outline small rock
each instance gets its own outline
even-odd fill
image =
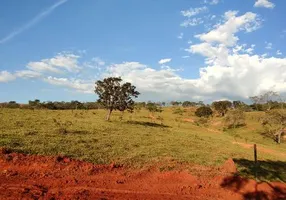
[[[117,180],[116,183],[119,184],[124,184],[124,180]]]

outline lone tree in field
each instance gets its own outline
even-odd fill
[[[232,103],[229,101],[215,101],[217,102],[213,102],[212,105],[215,110],[223,117],[231,106],[232,106]]]
[[[103,81],[99,80],[95,83],[95,92],[98,96],[99,97],[98,102],[102,104],[108,111],[106,118],[107,122],[110,118],[111,114],[113,110],[119,110],[123,112],[123,111],[127,110],[131,112],[133,111],[134,107],[134,103],[135,103],[132,98],[133,97],[137,98],[140,93],[134,89],[136,89],[135,85],[134,87],[131,83],[127,82],[121,85],[122,78],[118,77],[108,77],[110,78],[105,78]]]

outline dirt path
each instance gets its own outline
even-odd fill
[[[267,184],[267,183],[258,184],[254,181],[228,175],[222,176],[222,175],[210,177],[196,176],[190,174],[185,171],[178,171],[160,172],[154,169],[150,170],[138,171],[127,169],[113,165],[108,166],[104,165],[95,165],[85,162],[73,160],[61,157],[36,156],[13,153],[0,149],[0,199],[203,199],[243,199],[247,197],[256,198],[264,196],[270,199],[286,199],[286,184],[278,183]],[[232,162],[230,159],[222,168],[226,172],[233,171]]]
[[[286,154],[284,153],[278,152],[274,150],[258,146],[257,148],[258,150],[259,151],[270,154],[278,156],[281,156],[286,158]],[[253,144],[250,144],[238,142],[232,142],[232,144],[236,144],[248,149],[253,148]]]

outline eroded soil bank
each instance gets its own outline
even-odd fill
[[[57,157],[28,155],[11,152],[5,149],[0,149],[0,199],[106,199],[233,199],[286,199],[286,184],[277,182],[273,183],[262,183],[232,175],[235,171],[235,167],[231,159],[226,162],[218,171],[217,175],[211,176],[197,175],[181,170],[168,171],[160,172],[158,167],[142,170],[132,170],[117,166],[113,164],[109,165],[94,165],[90,163],[75,160],[64,157]],[[203,170],[203,167],[197,170]]]

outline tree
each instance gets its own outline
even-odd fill
[[[195,106],[198,104],[196,102],[184,101],[182,104],[183,107],[190,107]]]
[[[262,103],[267,104],[267,110],[270,110],[271,109],[271,105],[273,101],[273,100],[279,96],[277,92],[272,91],[268,91],[264,93],[265,94],[260,95],[260,99]]]
[[[209,107],[204,106],[197,108],[197,110],[195,111],[195,115],[199,117],[208,117],[212,115],[213,113],[212,109]]]
[[[279,105],[278,101],[280,101],[282,109],[284,105],[283,102],[283,98],[276,92],[270,90],[258,96],[249,97],[255,106],[256,110],[261,110],[268,111],[276,107],[277,107],[277,102]]]
[[[259,96],[251,96],[253,97],[249,97],[251,101],[252,101],[254,106],[255,106],[256,110],[258,110],[258,104],[260,103],[260,99]]]
[[[249,106],[243,102],[241,101],[233,101],[232,104],[234,109],[239,109],[245,111],[250,111],[251,110],[250,106]]]
[[[161,106],[158,105],[158,104],[150,102],[149,101],[146,105],[146,109],[150,111],[149,112],[153,113],[156,112],[162,112],[162,110]]]
[[[228,107],[229,109],[232,105],[233,104],[229,101],[215,101],[217,102],[213,102],[212,105],[217,112],[222,116],[224,116],[228,110]]]
[[[225,119],[225,123],[227,126],[227,128],[236,128],[240,126],[244,126],[245,124],[245,115],[243,111],[239,109],[235,110],[232,110],[228,112]]]
[[[103,81],[99,80],[95,83],[95,92],[98,96],[99,97],[98,102],[102,104],[108,111],[106,118],[107,122],[110,118],[111,114],[113,110],[119,110],[123,112],[123,111],[127,110],[131,112],[133,111],[134,107],[134,102],[132,98],[133,97],[137,98],[140,93],[137,91],[135,86],[131,85],[131,83],[127,82],[121,85],[122,78],[118,77],[108,77],[110,78],[105,78]]]
[[[262,123],[266,130],[267,130],[267,134],[271,137],[273,137],[277,143],[280,143],[282,134],[286,134],[286,110],[282,109],[276,109],[268,111],[267,111]]]
[[[172,106],[177,106],[181,105],[181,102],[177,101],[172,101],[170,102]]]
[[[31,100],[30,99],[28,103],[30,108],[35,109],[36,108],[40,108],[41,107],[41,103],[39,99],[35,99],[34,101]]]

